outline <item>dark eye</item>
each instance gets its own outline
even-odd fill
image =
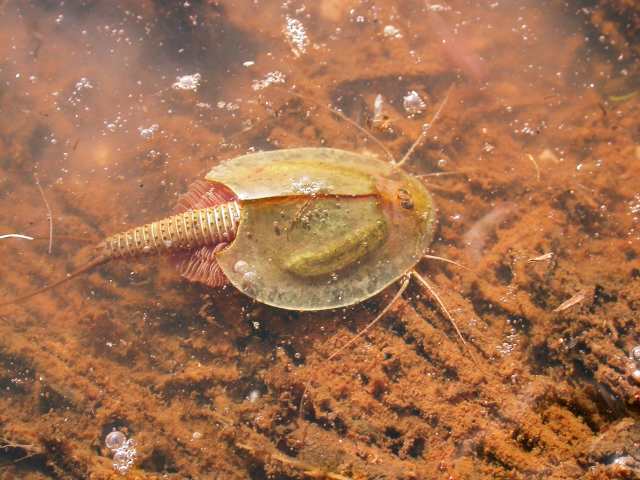
[[[400,204],[403,208],[408,209],[412,209],[414,205],[413,201],[410,194],[407,190],[403,189],[399,189],[397,195],[398,199],[400,200]]]

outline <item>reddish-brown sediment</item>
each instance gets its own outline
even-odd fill
[[[638,12],[622,1],[581,12],[578,6],[495,3],[494,8],[452,1],[450,11],[438,12],[439,29],[430,29],[424,2],[309,2],[305,11],[277,2],[261,2],[258,15],[252,2],[214,2],[169,8],[152,1],[56,8],[0,1],[0,232],[40,235],[45,241],[2,240],[1,295],[6,299],[70,272],[88,258],[92,248],[70,240],[54,240],[52,256],[47,255],[48,215],[32,176],[35,167],[54,216],[54,233],[95,239],[170,214],[178,194],[212,165],[249,149],[319,146],[375,151],[373,143],[314,105],[276,90],[252,90],[252,82],[277,69],[287,76],[286,86],[339,108],[367,128],[376,94],[385,97],[385,123],[372,131],[400,158],[452,83],[456,84],[442,116],[407,167],[414,172],[452,171],[462,175],[427,178],[438,204],[439,230],[432,253],[468,264],[470,271],[429,260],[418,269],[433,280],[467,340],[466,349],[432,302],[413,284],[393,312],[349,350],[328,362],[326,358],[369,322],[392,295],[392,291],[345,311],[310,314],[282,311],[255,304],[230,288],[216,291],[182,281],[169,261],[112,263],[63,288],[0,312],[0,434],[1,478],[116,478],[103,437],[115,427],[137,442],[138,459],[128,478],[354,478],[358,479],[631,478],[638,475],[640,391],[628,352],[639,343],[638,314],[640,307],[640,168],[639,95],[623,98],[637,87],[636,45],[610,43],[609,34],[634,39],[614,13],[618,7]],[[282,33],[287,15],[304,23],[310,42],[297,58]],[[406,118],[401,97],[414,89],[428,102],[425,117]],[[203,80],[197,93],[171,90],[175,76],[199,72]],[[585,299],[560,312],[553,310],[581,291]],[[160,125],[151,139],[141,137],[137,128]],[[456,37],[457,42],[443,49],[439,31]],[[383,35],[387,24],[399,28],[402,38]],[[464,235],[474,235],[472,259]],[[83,76],[94,88],[76,88]],[[548,261],[527,261],[553,251]],[[509,214],[490,216],[508,204]],[[301,394],[310,385],[300,413]]]

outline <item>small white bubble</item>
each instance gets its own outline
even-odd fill
[[[245,273],[249,270],[249,266],[247,262],[242,260],[238,260],[234,265],[234,271],[237,273]]]
[[[433,12],[441,12],[450,11],[451,7],[447,5],[436,4],[435,4],[428,5],[427,9]]]
[[[147,140],[151,139],[158,130],[159,129],[159,125],[157,124],[153,124],[147,128],[143,127],[139,127],[138,130],[140,134],[143,138]]]
[[[251,391],[247,397],[248,400],[252,403],[253,403],[259,399],[261,395],[259,390],[255,389]]]
[[[487,142],[484,142],[483,146],[482,151],[489,153],[493,151],[496,147],[493,145]]]
[[[242,282],[246,284],[254,284],[257,279],[257,275],[254,271],[249,271],[245,273],[244,274],[242,278]]]
[[[75,90],[78,91],[85,89],[91,89],[94,87],[93,86],[89,80],[85,77],[81,77],[78,82],[76,82],[75,86]]]
[[[618,456],[614,458],[611,462],[611,464],[622,467],[628,467],[632,468],[637,467],[638,462],[636,460],[633,456],[627,455],[623,455],[625,456]]]
[[[194,431],[192,435],[192,439],[194,440],[198,440],[202,438],[203,434],[202,433],[198,431]]]
[[[639,362],[640,362],[640,345],[636,346],[631,350],[631,357],[634,361]]]
[[[126,441],[126,436],[122,432],[118,431],[111,431],[105,438],[105,445],[111,450],[116,450],[122,447]]]
[[[117,451],[114,455],[113,457],[114,463],[121,463],[119,464],[126,462],[127,458],[127,456],[126,452],[122,451]]]
[[[388,25],[384,27],[383,33],[385,37],[390,38],[402,38],[402,35],[399,29],[392,25]]]

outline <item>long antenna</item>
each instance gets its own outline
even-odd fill
[[[466,342],[453,317],[440,297],[437,292],[434,286],[433,286],[423,277],[414,269],[410,273],[418,282],[421,285],[426,289],[435,300],[441,310],[447,319],[454,328],[458,336],[466,348],[467,343]]]
[[[381,141],[377,138],[375,136],[339,110],[329,105],[323,104],[317,100],[286,88],[273,85],[270,87],[294,96],[301,99],[301,100],[310,102],[321,108],[324,108],[337,116],[341,119],[349,124],[375,143],[385,154],[391,163],[395,165],[395,160],[392,154]]]
[[[110,260],[108,257],[100,256],[82,267],[69,274],[65,277],[51,284],[29,293],[25,295],[6,302],[0,303],[0,308],[21,303],[31,298],[40,294],[51,290],[62,284],[67,282],[78,276],[79,276]]]
[[[378,314],[372,321],[346,343],[332,353],[327,359],[328,362],[333,359],[353,344],[374,326],[384,317],[400,298],[408,286],[410,278],[407,274],[403,279],[399,288],[391,300]],[[310,387],[311,379],[306,382],[302,395],[300,396],[299,411],[299,417],[302,417],[304,404],[309,387]]]

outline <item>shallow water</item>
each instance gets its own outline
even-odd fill
[[[92,256],[92,245],[108,235],[167,215],[189,184],[221,161],[250,151],[307,146],[326,146],[386,156],[371,139],[317,104],[333,106],[378,138],[397,159],[403,156],[449,92],[448,102],[406,169],[425,178],[438,206],[438,229],[430,253],[464,263],[468,269],[430,260],[420,262],[418,270],[433,281],[466,340],[466,347],[433,301],[412,283],[395,309],[351,348],[332,360],[326,359],[382,310],[398,287],[349,309],[322,313],[287,312],[255,303],[230,287],[216,291],[182,281],[170,261],[114,262],[25,303],[0,309],[0,457],[0,478],[118,478],[105,437],[116,428],[134,443],[126,478],[391,478],[634,478],[640,475],[640,360],[634,361],[640,303],[640,148],[638,76],[638,11],[619,2],[501,2],[285,1],[137,2],[0,2],[0,233],[37,237],[0,239],[0,295],[7,299],[39,287],[78,268]],[[47,203],[52,213],[53,242],[50,255]]]

